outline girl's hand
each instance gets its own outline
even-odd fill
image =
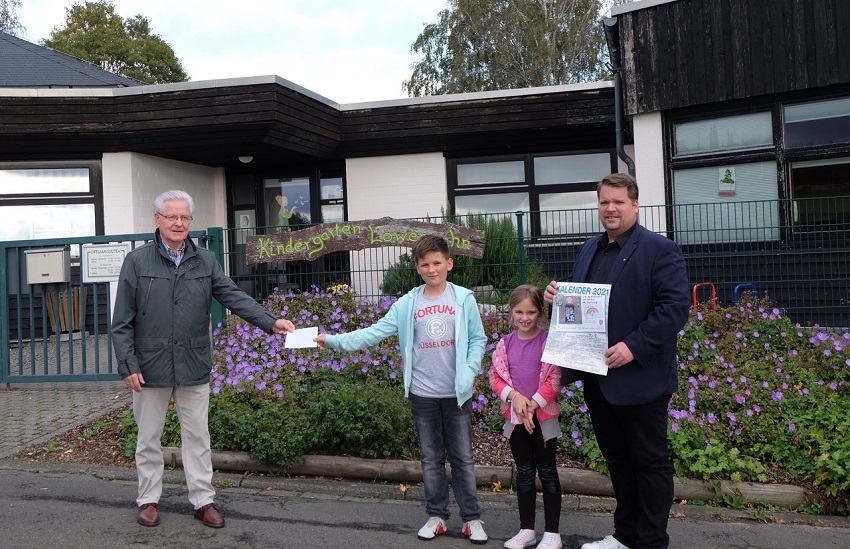
[[[514,395],[511,400],[511,404],[513,411],[516,416],[522,418],[525,422],[528,405],[528,399],[521,394],[514,390]]]
[[[321,350],[325,349],[325,344],[326,334],[318,334],[316,338],[312,340],[317,343],[317,347]]]
[[[532,434],[534,430],[534,414],[529,407],[526,412],[524,419],[523,424],[526,430],[530,434]]]

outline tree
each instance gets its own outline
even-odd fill
[[[54,27],[48,39],[41,41],[43,45],[97,65],[106,71],[132,78],[150,84],[187,81],[189,77],[169,44],[158,35],[152,34],[149,20],[140,15],[125,20],[115,12],[115,6],[109,0],[98,0],[81,4],[76,2],[66,9],[65,27],[61,29]]]
[[[17,12],[20,8],[20,0],[0,0],[0,31],[2,31],[14,35],[18,35],[24,31],[25,29],[18,19]]]
[[[427,25],[411,47],[411,53],[422,55],[422,59],[412,65],[412,76],[402,86],[409,96],[419,96],[553,85],[598,80],[607,76],[603,58],[605,39],[600,20],[601,0],[448,0],[448,7],[440,12],[438,22]]]

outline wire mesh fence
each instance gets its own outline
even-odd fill
[[[799,324],[838,327],[850,326],[850,208],[846,197],[809,199],[748,201],[640,207],[640,222],[649,229],[677,241],[684,252],[696,305],[705,304],[714,292],[718,304],[730,303],[745,292],[770,299]],[[511,212],[420,218],[416,221],[449,222],[486,230],[487,236],[485,254],[481,261],[457,256],[448,280],[475,289],[479,302],[504,303],[508,292],[520,283],[544,284],[549,280],[567,280],[581,244],[602,230],[595,209]],[[384,246],[349,252],[336,252],[311,261],[295,261],[245,265],[245,236],[282,231],[280,227],[254,227],[225,230],[227,246],[224,260],[234,281],[259,300],[276,290],[299,292],[315,287],[323,290],[343,283],[365,299],[400,294],[419,282],[407,246]]]

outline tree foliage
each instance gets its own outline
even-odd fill
[[[19,35],[25,30],[18,18],[17,12],[20,8],[20,0],[0,0],[0,31],[2,31],[14,35]]]
[[[75,3],[66,9],[65,28],[53,28],[49,38],[42,41],[43,45],[97,65],[106,71],[151,84],[186,81],[189,77],[170,45],[158,35],[152,33],[149,20],[140,15],[125,20],[115,12],[115,5],[107,0]]]
[[[411,96],[420,96],[554,85],[598,80],[606,76],[603,54],[605,42],[600,20],[601,0],[448,0],[447,8],[440,12],[438,22],[426,25],[410,50],[423,57],[413,65],[411,78],[403,83],[403,89]]]

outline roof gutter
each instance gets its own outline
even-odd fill
[[[615,128],[616,148],[619,158],[625,162],[628,168],[628,174],[635,176],[635,164],[633,159],[626,154],[624,145],[625,139],[625,127],[622,94],[623,96],[621,77],[622,66],[621,61],[621,52],[619,34],[619,20],[614,17],[603,18],[603,24],[610,60],[608,67],[614,76],[615,122]]]

